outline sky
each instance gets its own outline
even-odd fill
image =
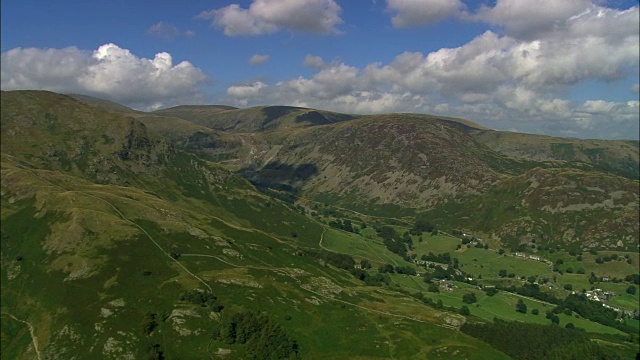
[[[118,102],[144,111],[184,104],[221,104],[243,107],[262,105],[290,105],[357,114],[401,112],[461,117],[494,129],[568,137],[610,139],[638,139],[640,118],[639,84],[640,22],[638,1],[620,0],[253,0],[238,1],[94,0],[10,0],[1,2],[1,69],[0,86],[2,90],[41,89],[64,93],[80,93]]]

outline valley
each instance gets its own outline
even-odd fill
[[[241,109],[225,106],[183,106],[151,112],[136,111],[101,99],[39,91],[2,91],[1,226],[1,358],[14,359],[415,359],[520,359],[528,346],[537,347],[544,358],[634,358],[639,352],[639,142],[633,141],[578,140],[493,131],[467,120],[414,114],[357,115],[281,106]],[[514,332],[511,346],[497,340],[504,328]]]

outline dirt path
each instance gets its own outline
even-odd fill
[[[323,228],[323,231],[320,238],[319,244],[320,248],[325,249],[323,250],[331,251],[322,244],[323,242],[324,234],[326,233],[327,229],[325,228]]]
[[[23,323],[28,327],[30,335],[32,339],[32,341],[33,347],[36,353],[37,360],[41,360],[41,355],[38,346],[38,342],[37,338],[35,334],[34,327],[28,322],[24,320],[21,320],[12,315],[8,313],[2,313],[2,315],[5,315],[10,317],[16,321]]]
[[[409,316],[391,313],[384,311],[369,308],[340,299],[334,298],[312,290],[300,287],[302,289],[329,301],[334,301],[358,308],[370,312],[384,315],[433,325],[451,329],[458,330],[458,328],[454,326],[445,324],[439,324],[427,321]],[[283,269],[271,267],[259,267],[247,265],[240,265],[234,264],[215,255],[203,254],[182,254],[182,256],[207,257],[215,259],[228,265],[237,268],[264,270],[277,272],[281,272]],[[281,273],[290,277],[299,283],[299,280],[293,276],[285,272]]]
[[[75,192],[100,201],[106,204],[114,210],[124,221],[129,223],[142,231],[161,252],[180,267],[187,273],[205,286],[210,292],[213,289],[202,279],[190,271],[176,259],[174,258],[158,244],[158,243],[146,230],[136,223],[125,216],[121,211],[108,201],[102,198],[84,191],[69,190],[46,179],[40,176],[31,169],[26,168],[10,160],[8,160],[18,167],[30,173],[37,178],[65,192]]]
[[[103,202],[117,212],[122,219],[141,230],[163,254],[180,266],[183,270],[203,284],[208,289],[212,292],[212,288],[202,279],[190,271],[178,261],[169,255],[145,229],[126,217],[123,213],[107,200],[92,194],[82,191],[68,190],[59,185],[55,184],[48,180],[43,178],[34,172],[32,169],[26,168],[10,160],[15,165],[23,170],[28,171],[37,178],[53,186],[66,192],[76,192]],[[384,311],[369,308],[343,300],[324,295],[312,290],[302,288],[305,290],[327,300],[335,301],[370,312],[413,321],[430,324],[446,328],[457,330],[455,326],[434,323],[404,315],[395,314]],[[182,254],[182,256],[200,256],[213,258],[226,264],[238,268],[243,268],[265,270],[276,271],[281,270],[277,268],[246,266],[234,264],[216,256],[204,254]],[[34,348],[37,348],[37,340],[33,332],[33,327],[29,324],[21,320],[14,318],[16,320],[28,324],[34,343]],[[331,251],[323,246],[322,244],[326,227],[324,229],[319,242],[320,247],[326,250]],[[38,360],[40,360],[40,354],[37,349]]]

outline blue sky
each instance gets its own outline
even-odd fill
[[[463,117],[495,129],[587,138],[638,138],[638,75],[638,1],[552,0],[508,0],[486,1],[443,0],[262,0],[240,1],[79,1],[3,1],[1,14],[2,90],[38,89],[89,94],[146,110],[182,104],[226,104],[242,107],[268,104],[295,105],[352,113],[416,112]]]

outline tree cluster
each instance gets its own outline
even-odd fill
[[[397,254],[403,258],[408,259],[407,250],[407,246],[412,246],[412,242],[411,238],[401,238],[398,234],[395,229],[389,226],[383,226],[376,229],[377,235],[384,240],[383,241],[386,248],[390,251]]]
[[[618,312],[610,308],[604,307],[601,303],[589,299],[583,294],[569,294],[559,306],[554,309],[554,313],[558,313],[565,309],[569,309],[574,312],[585,318],[598,323],[615,328],[628,333],[635,333],[638,331],[623,323],[616,320],[619,318]]]
[[[260,314],[249,311],[234,314],[230,316],[224,317],[214,330],[214,339],[229,344],[240,344],[245,346],[246,359],[288,359],[297,357],[299,348],[296,340],[290,337],[282,327],[268,315],[263,313]]]
[[[469,335],[485,341],[497,349],[518,360],[548,359],[552,360],[559,359],[618,359],[616,355],[605,351],[600,345],[591,341],[584,332],[574,329],[567,329],[551,325],[545,325],[517,322],[511,322],[495,319],[493,323],[475,324],[466,322],[460,330]]]
[[[417,218],[415,222],[412,231],[414,233],[417,235],[421,235],[422,232],[428,232],[432,233],[436,228],[430,221],[424,218]]]
[[[204,307],[209,307],[215,312],[220,312],[224,307],[218,303],[217,297],[210,291],[205,291],[198,289],[193,290],[184,292],[180,296],[180,300],[194,304]]]
[[[343,219],[337,219],[329,222],[328,225],[334,228],[349,232],[354,233],[356,232],[352,224],[351,220],[347,219],[341,220]]]

